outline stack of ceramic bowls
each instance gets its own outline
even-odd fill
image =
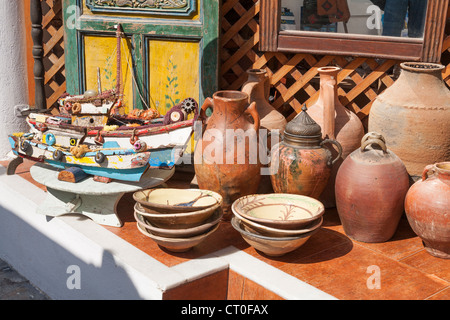
[[[188,189],[159,188],[155,189],[142,190],[134,193],[133,197],[136,202],[134,209],[134,214],[139,231],[153,240],[160,246],[172,252],[184,252],[189,250],[200,243],[217,230],[223,214],[221,206],[223,201],[221,195],[208,190]]]
[[[234,215],[231,222],[233,227],[238,231],[246,242],[259,251],[269,256],[281,256],[297,249],[303,245],[312,235],[320,229],[323,221],[323,215],[325,211],[324,205],[319,201],[310,197],[290,194],[265,194],[244,196],[236,200],[231,207]]]

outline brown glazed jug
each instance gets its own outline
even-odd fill
[[[341,68],[332,66],[324,67],[318,69],[320,76],[320,93],[317,102],[308,108],[309,115],[321,126],[324,139],[336,139],[341,145],[343,150],[341,156],[333,167],[329,181],[319,200],[323,203],[326,208],[335,207],[335,181],[338,170],[344,159],[352,152],[360,147],[361,140],[365,134],[363,125],[357,115],[346,108],[339,102],[338,92],[337,77]],[[337,155],[337,150],[333,150],[333,156]]]
[[[405,210],[407,218],[413,231],[422,239],[427,252],[436,257],[450,259],[450,162],[442,162],[426,166],[421,179],[412,185],[407,194],[405,201]]]
[[[214,94],[212,98],[207,98],[202,106],[199,117],[207,124],[202,136],[198,141],[194,153],[194,167],[199,189],[212,190],[222,195],[223,203],[224,219],[228,221],[231,217],[231,205],[238,197],[256,193],[261,179],[260,171],[261,165],[258,155],[259,150],[258,132],[260,125],[260,121],[255,102],[248,104],[248,94],[238,91],[219,91]],[[205,112],[208,108],[212,108],[212,114],[207,120]]]
[[[342,149],[340,145],[337,141],[328,139],[322,139],[322,134],[320,126],[308,115],[306,106],[304,106],[301,113],[286,125],[282,141],[272,149],[271,167],[270,167],[273,190],[277,193],[289,193],[307,196],[318,199],[328,182],[331,172],[332,167],[341,156]],[[333,157],[331,151],[324,146],[329,143],[333,144],[338,148],[339,152],[337,156]]]
[[[242,87],[241,91],[247,93],[249,97],[249,103],[256,102],[256,107],[260,117],[260,122],[261,128],[264,128],[268,130],[277,130],[281,133],[283,132],[287,122],[284,116],[273,107],[271,105],[268,101],[270,84],[270,79],[265,69],[251,69],[247,71],[248,79]]]
[[[420,179],[424,168],[430,164],[450,160],[450,91],[446,86],[442,77],[442,71],[445,67],[439,64],[412,62],[401,64],[401,74],[394,84],[387,89],[374,100],[369,116],[369,131],[376,131],[384,136],[391,150],[397,154],[404,163],[410,175],[414,181]]]
[[[384,138],[377,133],[371,132],[364,136],[361,142],[361,147],[353,152],[344,160],[337,173],[335,190],[336,194],[336,207],[345,232],[352,239],[363,242],[372,243],[378,243],[388,241],[395,233],[404,210],[404,201],[409,188],[409,176],[403,163],[394,153],[387,149]]]

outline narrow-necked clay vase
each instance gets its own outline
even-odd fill
[[[376,131],[384,136],[390,149],[397,154],[404,163],[410,175],[414,181],[419,180],[425,167],[433,163],[448,161],[450,156],[450,91],[446,86],[442,77],[442,71],[446,68],[441,64],[410,62],[401,64],[401,74],[394,84],[376,98],[371,108],[369,118],[369,131]]]
[[[336,161],[341,157],[342,149],[340,144],[336,140],[322,139],[322,134],[320,126],[308,115],[306,106],[304,106],[301,113],[297,115],[294,119],[287,124],[282,141],[272,149],[271,170],[271,180],[273,188],[276,193],[286,193],[302,195],[311,197],[317,200],[322,193],[329,180],[332,168]],[[334,144],[339,150],[338,155],[333,157],[331,151],[324,146],[329,143]]]
[[[264,133],[267,140],[267,150],[270,151],[272,147],[272,138],[276,137],[271,135],[277,134],[278,138],[283,132],[287,123],[285,117],[273,107],[271,105],[268,100],[270,89],[270,79],[265,69],[251,69],[247,71],[248,79],[242,87],[241,91],[247,93],[249,97],[249,103],[256,102],[256,106],[260,119],[261,130],[262,129],[268,130]],[[269,193],[273,192],[269,175],[262,175],[258,193]]]
[[[441,258],[450,259],[450,162],[441,162],[434,165],[427,165],[423,173],[422,179],[413,184],[407,194],[405,201],[405,209],[407,218],[413,230],[423,241],[425,248],[431,255]]]
[[[268,100],[270,85],[270,79],[265,69],[251,69],[247,71],[248,79],[244,84],[241,91],[247,93],[249,97],[249,103],[256,102],[256,107],[260,117],[261,128],[264,128],[268,130],[279,130],[280,134],[283,132],[287,122],[284,116],[273,107],[271,105]]]
[[[377,133],[371,132],[364,136],[361,142],[361,147],[353,152],[344,160],[337,173],[335,190],[336,194],[336,207],[345,232],[352,239],[363,242],[372,243],[378,243],[388,241],[395,233],[404,210],[404,200],[409,188],[409,176],[403,163],[394,153],[387,149],[384,138]]]
[[[258,138],[258,132],[260,125],[259,117],[255,102],[248,104],[248,94],[238,91],[219,91],[214,94],[212,98],[207,98],[201,109],[200,118],[206,122],[206,127],[204,133],[197,143],[194,154],[194,166],[199,188],[218,192],[223,198],[224,220],[231,220],[231,207],[233,201],[242,196],[256,193],[261,179],[260,171],[261,165],[258,155],[260,146]],[[209,108],[213,109],[212,115],[207,119],[205,112]]]
[[[365,133],[363,125],[361,121],[356,114],[344,107],[339,100],[338,93],[337,77],[341,68],[332,66],[324,67],[318,69],[320,76],[320,91],[318,101],[308,108],[308,113],[322,128],[322,132],[323,138],[336,139],[342,146],[342,154],[333,167],[329,181],[320,199],[324,204],[326,208],[335,207],[335,180],[339,167],[348,155],[360,147],[361,140]],[[337,155],[337,150],[333,150],[333,155]]]

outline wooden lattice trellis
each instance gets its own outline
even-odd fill
[[[45,88],[47,99],[47,106],[52,106],[57,100],[66,90],[65,73],[64,39],[64,29],[62,19],[62,4],[61,0],[46,0],[42,2],[43,15],[44,47],[45,84]]]
[[[291,54],[262,52],[258,51],[259,41],[259,22],[260,0],[222,0],[221,13],[222,19],[221,23],[222,33],[220,41],[221,48],[220,83],[220,89],[228,89],[239,90],[247,79],[246,69],[255,68],[266,68],[271,75],[271,82],[273,89],[273,105],[289,119],[293,118],[305,103],[308,107],[317,99],[319,92],[318,67],[330,65],[336,65],[342,68],[338,78],[340,99],[342,103],[357,114],[365,122],[369,113],[371,105],[376,96],[388,87],[393,84],[398,74],[398,61],[338,56],[322,56],[307,54]],[[44,50],[45,80],[47,100],[47,107],[52,106],[60,95],[66,90],[65,81],[63,28],[61,15],[62,11],[61,0],[42,0],[44,37]],[[444,72],[444,79],[450,87],[450,36],[447,36],[443,44],[442,63],[448,67]]]
[[[398,65],[400,61],[337,56],[322,56],[307,54],[294,54],[259,52],[258,48],[259,40],[259,18],[260,0],[224,0],[222,8],[222,33],[221,44],[223,48],[221,55],[221,85],[222,89],[238,90],[247,79],[246,70],[252,68],[264,68],[272,74],[271,83],[274,89],[273,106],[283,113],[290,120],[300,111],[303,104],[310,105],[316,101],[319,91],[318,68],[329,65],[334,65],[342,68],[338,77],[340,101],[348,108],[354,111],[365,123],[374,99],[389,86],[393,84],[398,75]],[[450,61],[445,61],[447,66],[444,76],[447,82],[450,83]],[[444,53],[449,51],[450,40],[447,36],[444,45]]]

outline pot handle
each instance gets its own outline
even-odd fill
[[[424,170],[423,174],[422,175],[422,181],[424,181],[428,178],[436,173],[435,166],[433,165],[427,165]]]
[[[200,115],[199,118],[203,121],[205,121],[207,119],[206,116],[206,111],[209,107],[213,107],[213,99],[209,97],[207,98],[206,98],[202,106],[200,111]]]
[[[256,108],[256,102],[252,102],[250,105],[244,112],[252,117],[254,121],[254,129],[257,133],[260,127],[260,118]]]
[[[380,134],[373,132],[369,132],[362,138],[361,145],[361,150],[364,151],[367,146],[374,144],[378,145],[383,151],[385,154],[387,151],[387,149],[384,137]]]
[[[331,139],[324,139],[320,144],[321,146],[327,143],[330,143],[335,145],[338,149],[338,155],[335,159],[330,162],[328,162],[328,165],[332,166],[333,165],[341,158],[343,151],[343,149],[341,145],[338,141]]]

